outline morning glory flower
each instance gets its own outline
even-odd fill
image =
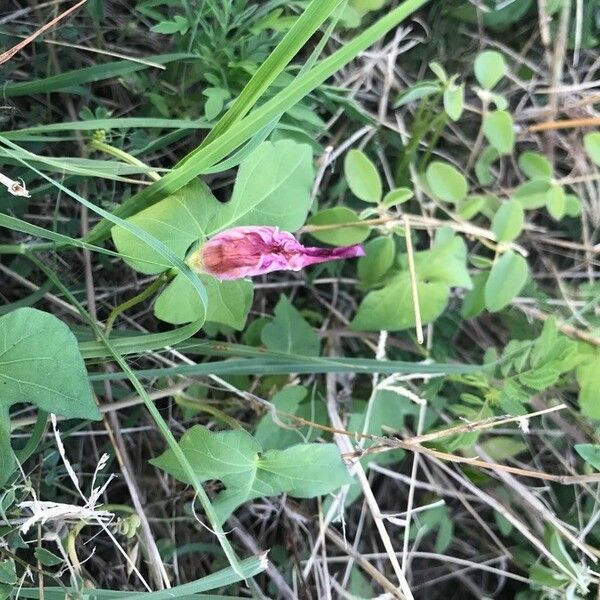
[[[191,255],[188,262],[195,271],[209,274],[220,280],[231,280],[255,276],[282,270],[298,271],[307,266],[334,260],[364,256],[365,252],[361,244],[335,248],[307,247],[298,242],[291,233],[268,226],[241,226],[222,231],[203,243],[199,249]]]

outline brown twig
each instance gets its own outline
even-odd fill
[[[0,65],[12,58],[15,54],[28,45],[44,32],[53,27],[58,22],[73,12],[78,8],[84,4],[87,0],[82,0],[68,9],[49,22],[44,25],[29,36],[8,50],[0,54]]]

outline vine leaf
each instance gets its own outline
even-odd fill
[[[268,450],[264,452],[260,443],[251,435],[243,430],[214,432],[198,424],[188,430],[180,440],[179,445],[201,481],[220,480],[227,489],[218,494],[213,504],[220,521],[224,522],[238,506],[247,501],[264,496],[272,496],[285,493],[298,498],[308,498],[326,494],[353,482],[334,444],[321,444],[313,443],[296,445],[283,450]],[[160,456],[150,462],[184,483],[189,482],[172,450],[168,450]]]
[[[10,430],[9,407],[15,403],[28,402],[35,404],[40,410],[56,413],[68,418],[100,419],[101,415],[93,399],[86,369],[75,337],[65,323],[48,313],[27,307],[15,310],[0,318],[0,485],[4,484],[14,471],[16,464],[10,441]]]

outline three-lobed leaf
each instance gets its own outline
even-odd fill
[[[215,432],[198,425],[188,430],[180,440],[179,445],[200,480],[220,480],[227,489],[218,494],[213,504],[220,523],[224,522],[236,508],[245,502],[263,496],[270,496],[286,493],[299,498],[308,498],[332,492],[342,486],[353,482],[334,444],[301,444],[282,450],[268,450],[264,452],[260,443],[252,436],[243,430]],[[171,449],[150,462],[182,482],[190,483]]]

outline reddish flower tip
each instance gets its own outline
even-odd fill
[[[279,270],[290,270],[297,271],[309,265],[347,258],[364,256],[365,252],[361,245],[332,248],[305,247],[297,241],[291,233],[280,231],[277,227],[259,226],[246,226],[228,229],[217,234],[202,245],[189,259],[190,266],[198,272],[210,274],[221,280],[230,280],[255,276]]]

